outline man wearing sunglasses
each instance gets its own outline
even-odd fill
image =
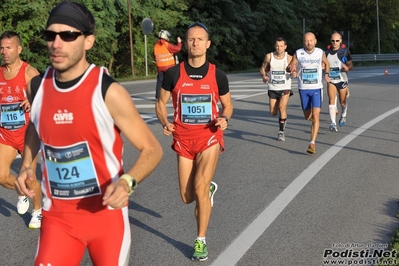
[[[293,77],[298,77],[298,89],[302,108],[305,119],[313,121],[312,123],[310,135],[311,139],[306,153],[312,154],[316,154],[316,139],[318,134],[320,123],[320,113],[322,106],[323,93],[322,89],[323,87],[322,78],[322,69],[323,63],[325,68],[325,81],[330,82],[328,74],[330,70],[329,63],[323,50],[316,47],[317,41],[315,35],[311,32],[306,32],[303,37],[303,48],[298,49],[295,53],[292,60],[289,65]]]
[[[10,189],[15,189],[16,176],[13,175],[10,170],[11,165],[15,158],[17,153],[24,154],[24,145],[25,135],[30,119],[30,104],[26,96],[26,90],[28,82],[34,77],[39,75],[38,70],[21,59],[20,54],[22,51],[21,41],[19,36],[16,32],[10,31],[6,31],[0,37],[0,48],[3,64],[0,68],[0,113],[1,115],[0,122],[0,184],[4,187]],[[42,216],[41,211],[41,199],[40,184],[35,177],[28,181],[28,187],[36,192],[33,201],[33,206],[32,217],[29,223],[29,228],[40,228]],[[18,213],[22,215],[28,211],[29,207],[29,200],[24,194],[19,192],[17,207]],[[35,156],[32,165],[33,173],[36,173],[37,156]]]
[[[328,61],[330,65],[330,69],[329,76],[331,80],[328,84],[329,112],[331,123],[329,130],[333,132],[339,132],[336,123],[337,108],[336,106],[337,90],[338,92],[338,96],[341,107],[341,117],[339,121],[339,127],[345,126],[348,106],[347,102],[348,92],[348,79],[347,72],[353,69],[353,65],[351,55],[348,49],[342,47],[342,37],[338,32],[334,32],[331,36],[331,45],[329,49],[325,51],[326,56]]]
[[[164,135],[168,136],[173,134],[172,149],[177,153],[178,175],[181,199],[184,203],[189,204],[196,201],[195,214],[197,225],[197,237],[194,244],[192,260],[205,261],[208,257],[208,251],[205,239],[213,205],[213,196],[217,189],[216,183],[212,181],[217,165],[219,155],[224,149],[223,131],[227,128],[229,119],[233,112],[233,108],[227,75],[206,59],[206,53],[211,44],[207,27],[201,23],[197,22],[190,25],[186,32],[186,47],[188,55],[188,60],[166,71],[159,98],[156,103],[156,114],[163,128]],[[166,105],[172,95],[173,106],[175,111],[173,121],[169,123]],[[222,110],[217,106],[220,100]]]
[[[85,53],[93,47],[95,40],[95,23],[93,15],[84,4],[73,2],[62,2],[51,11],[43,36],[50,56],[51,65],[42,76],[33,79],[28,87],[28,96],[32,103],[32,119],[27,130],[25,149],[21,170],[17,179],[18,189],[29,196],[34,196],[34,192],[26,188],[25,181],[32,176],[31,162],[34,154],[41,150],[43,168],[42,189],[44,197],[42,226],[34,265],[79,265],[87,247],[94,265],[129,265],[131,237],[128,208],[129,197],[139,183],[151,173],[160,161],[163,153],[161,145],[140,116],[128,92],[108,74],[106,69],[89,63]],[[120,132],[139,152],[136,161],[125,165],[129,171],[124,172],[122,163],[123,153],[123,142]]]

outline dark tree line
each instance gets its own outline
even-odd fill
[[[135,76],[145,76],[145,44],[141,24],[143,18],[151,18],[154,23],[154,32],[147,36],[147,58],[150,75],[155,73],[155,65],[152,53],[158,30],[165,29],[172,33],[172,40],[176,40],[176,36],[184,37],[187,26],[194,21],[201,21],[209,27],[212,44],[207,56],[210,60],[226,71],[236,71],[259,67],[266,53],[273,50],[274,40],[280,36],[286,38],[288,43],[288,52],[292,53],[302,45],[302,35],[305,30],[314,32],[318,40],[318,47],[325,48],[333,31],[344,32],[344,40],[353,54],[378,53],[377,0],[241,0],[130,0],[131,5],[134,69]],[[106,66],[115,77],[131,77],[131,64],[127,0],[76,0],[86,4],[94,13],[97,25],[96,44],[89,54],[90,60],[96,64]],[[24,48],[22,57],[43,72],[48,64],[48,60],[45,43],[40,37],[50,11],[60,0],[3,0],[0,10],[0,30],[16,30],[21,36]],[[398,0],[379,0],[379,14],[380,53],[399,53],[399,9]],[[179,54],[179,59],[184,60],[186,54],[184,49]]]

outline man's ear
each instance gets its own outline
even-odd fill
[[[95,42],[95,35],[91,34],[93,35],[90,35],[86,36],[85,41],[85,50],[90,50],[93,46]]]

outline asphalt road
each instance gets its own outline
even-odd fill
[[[321,126],[316,145],[317,153],[313,155],[306,154],[310,136],[310,123],[303,118],[295,81],[293,85],[294,94],[289,101],[285,143],[276,141],[278,128],[277,118],[269,115],[267,91],[258,73],[229,75],[230,87],[234,102],[234,114],[225,133],[226,151],[221,155],[215,178],[219,186],[207,237],[209,260],[200,265],[228,266],[233,265],[300,266],[332,265],[332,260],[342,260],[341,265],[371,265],[374,258],[373,250],[387,251],[391,237],[399,226],[396,214],[399,210],[398,199],[398,174],[399,67],[389,66],[389,75],[384,75],[385,67],[356,68],[349,74],[351,95],[348,101],[347,124],[335,134],[327,130],[330,123],[326,91],[321,117]],[[154,116],[154,99],[155,80],[124,83],[140,112],[164,147],[164,156],[160,165],[139,187],[131,198],[129,210],[133,241],[130,265],[198,265],[191,258],[193,242],[196,236],[196,225],[193,215],[194,205],[184,205],[180,199],[177,180],[176,156],[170,148],[171,138],[163,136],[161,127]],[[0,265],[33,265],[39,231],[27,228],[30,217],[28,213],[21,216],[16,213],[16,193],[0,187]],[[127,144],[124,157],[125,166],[129,167],[137,155],[135,150]],[[88,253],[80,265],[91,265]],[[13,163],[13,170],[17,172],[20,158]]]

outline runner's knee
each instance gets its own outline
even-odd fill
[[[8,169],[0,169],[0,185],[4,185],[6,184],[8,179],[10,175],[10,172],[6,170]]]

